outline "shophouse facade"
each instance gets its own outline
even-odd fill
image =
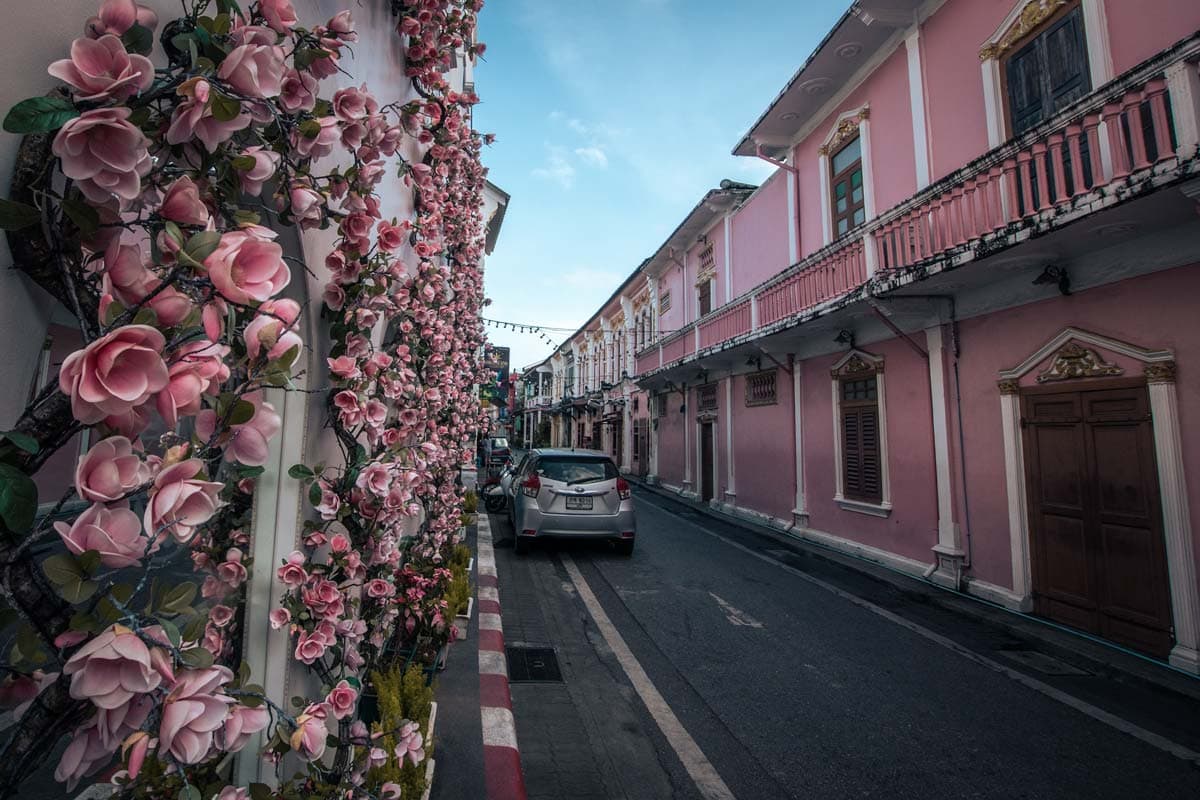
[[[574,441],[627,448],[626,440],[604,433],[608,410],[623,398],[622,432],[634,429],[634,404],[646,419],[646,445],[620,463],[669,489],[812,541],[1088,632],[1200,674],[1200,524],[1200,323],[1194,297],[1200,282],[1200,33],[1200,6],[1180,0],[1128,3],[1111,0],[862,0],[851,7],[733,150],[736,155],[768,159],[777,170],[758,188],[727,182],[711,192],[551,361],[570,352],[581,369],[551,402],[573,412]],[[634,358],[615,374],[608,365],[621,326]]]

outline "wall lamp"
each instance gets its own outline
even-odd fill
[[[852,349],[854,348],[854,334],[852,331],[845,329],[841,329],[834,340],[835,343],[847,345]]]

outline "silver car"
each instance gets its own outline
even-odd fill
[[[632,555],[636,534],[636,525],[630,485],[620,474],[612,459],[605,453],[589,450],[563,449],[536,449],[529,452],[507,479],[510,514],[516,534],[515,552],[525,553],[535,539],[546,537],[597,538],[614,540],[619,553]]]

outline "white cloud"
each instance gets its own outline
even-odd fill
[[[569,189],[573,186],[575,174],[575,168],[569,163],[565,148],[558,146],[548,146],[547,163],[532,170],[532,175],[538,178],[555,182],[565,189]]]
[[[586,147],[576,148],[574,152],[585,164],[605,169],[608,165],[608,160],[604,150],[599,147],[591,146],[593,147]]]
[[[551,110],[548,115],[548,119],[552,121],[557,121],[561,120],[565,117],[565,113],[559,110]]]

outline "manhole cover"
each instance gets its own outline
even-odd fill
[[[514,646],[505,646],[509,679],[509,683],[535,682],[563,682],[556,654],[553,648]]]
[[[1089,675],[1090,673],[1051,656],[1039,652],[1027,650],[1000,650],[1001,654],[1021,664],[1048,675],[1073,676]]]

